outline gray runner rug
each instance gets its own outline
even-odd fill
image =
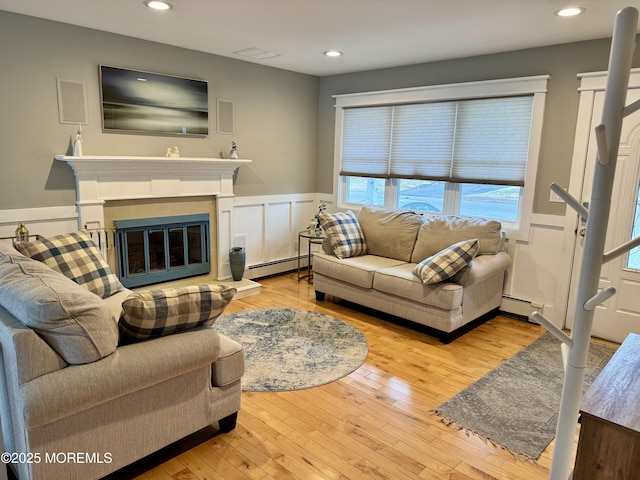
[[[536,460],[554,438],[564,378],[560,342],[547,332],[530,345],[449,400],[435,409],[434,413],[446,423],[473,433],[497,445],[507,449],[520,459]],[[585,382],[585,391],[609,360],[615,350],[605,346],[591,343]]]

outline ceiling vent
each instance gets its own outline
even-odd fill
[[[266,59],[275,57],[280,55],[275,53],[266,51],[258,48],[253,47],[245,49],[232,52],[237,55],[249,57],[255,59]]]

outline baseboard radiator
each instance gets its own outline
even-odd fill
[[[298,260],[297,256],[292,258],[283,259],[275,261],[252,265],[245,271],[245,277],[249,279],[255,279],[279,274],[297,270],[298,266]],[[306,267],[307,263],[307,258],[305,256],[300,258],[300,267]]]
[[[529,300],[520,299],[509,295],[503,295],[500,310],[506,313],[524,317],[531,322],[530,316],[535,310],[543,314],[544,304],[540,302]],[[536,321],[531,323],[537,323]]]

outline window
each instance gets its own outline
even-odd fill
[[[370,205],[405,208],[427,213],[455,214],[500,219],[513,238],[525,239],[528,232],[534,190],[547,76],[514,79],[336,96],[336,179],[337,205],[347,209]]]

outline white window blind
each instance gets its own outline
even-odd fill
[[[458,112],[456,126],[456,132],[451,177],[453,181],[468,183],[490,183],[523,186],[527,162],[531,122],[532,96],[458,101]]]
[[[487,183],[523,186],[528,153],[533,96],[496,98],[344,109],[341,167],[341,175],[443,180],[461,183]]]
[[[404,178],[449,178],[450,174],[455,132],[456,102],[440,102],[436,103],[402,105],[394,107],[394,119],[392,135],[392,153],[390,161],[390,176]]]
[[[389,106],[371,107],[350,109],[345,112],[343,124],[342,162],[341,175],[387,177],[389,172],[389,156],[391,141],[390,135],[393,115],[393,107]]]

